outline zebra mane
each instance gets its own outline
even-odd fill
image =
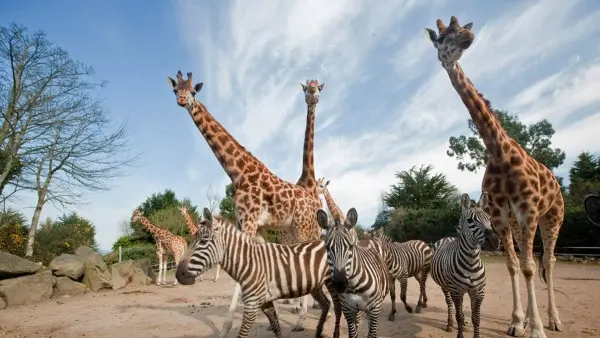
[[[238,229],[237,225],[229,220],[219,215],[213,215],[212,217],[213,219],[211,229],[218,229],[219,232],[230,233],[241,238],[245,242],[252,244],[256,244],[258,243],[255,239],[244,232]],[[205,226],[209,226],[207,220],[203,220],[199,223]]]

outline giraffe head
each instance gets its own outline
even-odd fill
[[[310,105],[313,104],[313,105],[318,103],[319,101],[319,96],[324,86],[324,83],[319,84],[317,80],[306,80],[306,84],[301,84],[303,91],[305,95],[305,102]]]
[[[190,72],[187,73],[187,80],[184,80],[181,71],[177,71],[177,81],[168,76],[168,80],[172,87],[175,94],[178,105],[184,107],[193,107],[194,102],[196,94],[202,90],[203,84],[202,82],[193,85],[192,78],[192,73]]]
[[[136,209],[133,213],[132,221],[133,223],[137,223],[137,222],[141,221],[141,220],[143,216],[140,210],[138,209]]]
[[[325,179],[326,178],[322,177],[317,180],[317,190],[319,194],[324,194],[327,187],[330,182],[329,180],[325,180]]]
[[[449,26],[446,26],[440,18],[436,22],[439,34],[439,36],[433,29],[425,28],[428,37],[431,41],[438,52],[438,58],[445,68],[451,68],[461,57],[464,51],[470,47],[474,40],[474,35],[471,30],[473,25],[473,22],[468,23],[463,26],[460,26],[456,17],[452,15]]]

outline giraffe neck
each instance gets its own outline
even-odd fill
[[[198,230],[199,229],[195,226],[191,216],[188,212],[181,211],[184,215],[184,216],[190,235],[194,236],[197,234]]]
[[[307,113],[307,118],[303,154],[303,160],[302,173],[297,183],[297,184],[310,190],[317,196],[316,181],[314,170],[314,130],[315,116],[316,104],[308,104]]]
[[[153,237],[157,240],[160,240],[164,238],[163,233],[164,229],[161,229],[157,227],[150,223],[150,221],[144,217],[140,221],[143,226],[147,231],[151,233]]]
[[[329,189],[324,189],[323,194],[324,194],[327,205],[334,219],[339,219],[342,223],[345,219],[345,217],[337,205],[334,201],[331,195],[328,190]]]
[[[476,89],[457,61],[453,67],[445,67],[453,86],[459,95],[468,110],[490,156],[489,159],[495,162],[501,162],[506,159],[509,149],[503,149],[503,146],[509,138],[492,109],[489,102]]]
[[[269,169],[249,152],[211,115],[203,104],[195,99],[194,106],[191,111],[187,108],[195,124],[205,139],[221,165],[236,187],[238,187],[247,168],[255,167],[249,171],[255,172],[259,169],[270,173]]]

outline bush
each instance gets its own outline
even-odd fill
[[[396,241],[402,242],[416,239],[424,241],[427,243],[432,243],[443,237],[456,235],[456,226],[458,223],[460,215],[460,206],[456,204],[442,209],[397,209],[393,211],[389,221],[389,225],[385,228],[386,234]]]
[[[122,261],[129,260],[133,260],[142,259],[146,258],[150,260],[151,264],[157,264],[156,246],[152,244],[138,244],[138,245],[127,247],[126,248],[122,247],[121,256]],[[118,262],[118,249],[102,257],[107,265],[113,264]]]

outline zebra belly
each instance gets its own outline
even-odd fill
[[[350,308],[359,310],[364,311],[368,311],[367,306],[369,302],[369,298],[366,294],[362,294],[342,293],[340,299],[341,297],[341,302]]]

